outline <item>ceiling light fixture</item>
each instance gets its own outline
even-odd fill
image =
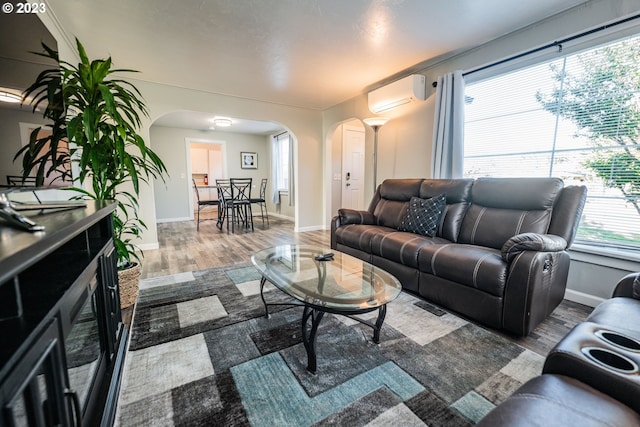
[[[0,102],[13,103],[18,103],[22,100],[21,96],[5,91],[0,91]]]
[[[232,125],[232,121],[229,119],[222,118],[218,118],[213,120],[214,125],[218,127],[228,127]]]

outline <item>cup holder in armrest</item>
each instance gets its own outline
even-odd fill
[[[636,352],[640,352],[640,342],[632,338],[630,338],[619,333],[606,330],[599,330],[595,332],[596,336],[610,344],[617,347],[627,350]]]
[[[550,351],[546,358],[542,373],[565,375],[576,379],[604,393],[621,402],[640,413],[640,343],[610,327],[604,327],[593,322],[584,322],[577,325]]]
[[[581,349],[583,354],[593,361],[607,368],[612,369],[625,374],[633,374],[639,371],[638,365],[630,359],[622,355],[604,348],[592,347],[585,347]]]

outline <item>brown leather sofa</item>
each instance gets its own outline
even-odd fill
[[[491,327],[508,331],[519,336],[528,335],[537,324],[548,316],[563,299],[570,260],[566,250],[573,241],[586,197],[586,188],[582,186],[564,186],[563,181],[556,178],[481,178],[446,180],[422,179],[387,179],[379,186],[367,211],[340,209],[331,226],[331,247],[369,262],[395,275],[407,290]],[[444,194],[446,198],[446,207],[433,237],[398,230],[407,212],[407,207],[412,197],[429,199]]]
[[[478,426],[484,427],[509,426],[640,426],[640,273],[633,273],[622,279],[617,285],[612,298],[598,305],[585,322],[578,325],[552,349],[545,361],[542,374],[527,382],[480,421]]]

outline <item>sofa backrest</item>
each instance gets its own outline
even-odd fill
[[[560,178],[479,178],[475,179],[387,179],[378,188],[369,206],[369,211],[375,216],[377,225],[397,228],[405,214],[410,197],[430,198],[445,193],[447,206],[444,217],[437,231],[437,235],[453,242],[475,244],[500,249],[509,238],[517,234],[529,232],[554,234],[564,238],[570,246],[575,236],[586,198],[586,186],[564,186]]]
[[[446,199],[447,207],[442,221],[436,232],[436,236],[444,238],[453,242],[457,242],[462,221],[469,205],[471,190],[474,180],[472,179],[424,179],[421,184],[419,197],[424,198],[428,198],[435,197],[443,193],[446,194]]]
[[[567,248],[571,245],[575,237],[583,211],[586,200],[587,190],[586,186],[565,186],[556,199],[553,210],[553,214],[549,228],[548,233],[563,237],[567,243]]]
[[[378,188],[368,210],[375,215],[377,225],[394,228],[398,227],[406,211],[409,200],[413,197],[419,197],[422,179],[387,179]]]
[[[468,208],[461,225],[458,242],[478,245],[500,249],[509,238],[517,234],[529,232],[544,234],[548,232],[552,217],[553,208],[557,197],[563,188],[563,180],[556,178],[477,178],[471,189],[471,204]]]
[[[394,228],[398,227],[406,212],[411,197],[430,198],[445,193],[447,206],[444,217],[435,235],[456,242],[461,222],[468,205],[471,187],[474,181],[470,179],[437,180],[431,179],[387,179],[380,185],[369,207],[369,211],[375,216],[378,225]]]

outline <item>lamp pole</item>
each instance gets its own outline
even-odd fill
[[[377,187],[377,163],[378,141],[378,130],[390,119],[383,117],[377,117],[373,118],[368,118],[363,120],[366,124],[370,126],[374,131],[374,139],[373,162],[373,193],[375,194]]]

